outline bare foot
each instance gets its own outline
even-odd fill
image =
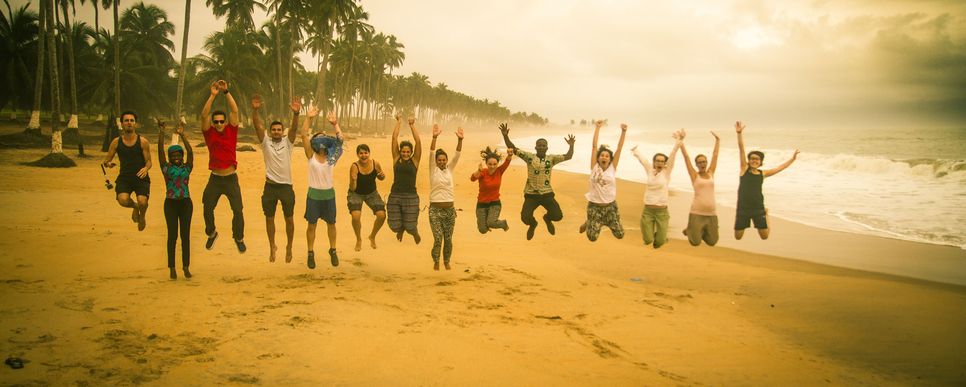
[[[361,239],[357,239],[355,246],[355,251],[361,251],[362,247],[362,241]]]
[[[277,246],[270,246],[270,254],[269,261],[273,263],[276,261],[276,256]]]
[[[146,214],[140,214],[138,218],[138,229],[139,231],[143,231],[145,229],[146,225]]]
[[[286,256],[285,261],[286,263],[290,263],[292,261],[293,257],[292,249],[291,246],[288,246],[286,252]]]
[[[414,233],[413,236],[415,243],[418,244],[420,243],[421,239],[420,235],[418,233]]]
[[[377,247],[375,240],[375,236],[374,235],[370,235],[368,239],[370,240],[370,244],[372,249],[376,249]]]
[[[404,232],[405,231],[400,231],[396,233],[396,236],[397,240],[401,242],[403,238]]]
[[[135,207],[132,212],[132,218],[131,218],[134,223],[138,223],[139,217],[139,213],[137,208]]]
[[[446,270],[451,270],[451,266],[450,266],[449,262],[444,262],[444,266]]]
[[[433,269],[438,272],[440,267],[439,262],[434,262],[434,264]]]
[[[579,233],[583,233],[585,232],[587,228],[587,224],[585,223],[579,227]]]
[[[685,236],[687,236],[687,229],[683,229],[685,230],[682,230],[682,234]]]

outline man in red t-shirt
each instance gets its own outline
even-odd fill
[[[210,86],[210,94],[201,114],[201,127],[209,154],[208,168],[212,171],[202,197],[205,232],[207,236],[206,248],[211,250],[218,235],[214,220],[214,210],[220,197],[224,194],[228,199],[233,214],[232,225],[232,236],[240,253],[247,251],[243,241],[244,233],[244,223],[242,198],[236,170],[237,166],[236,150],[239,120],[239,111],[236,102],[229,91],[227,82],[220,80]],[[219,93],[224,94],[231,114],[218,110],[210,113],[213,102]]]

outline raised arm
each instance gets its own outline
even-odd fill
[[[464,132],[462,128],[458,126],[456,133],[458,140],[456,151],[452,157],[451,157],[447,167],[448,169],[453,170],[457,164],[459,160],[461,155],[461,151],[464,137]]]
[[[184,133],[184,123],[181,123],[176,130],[176,132],[182,143],[184,148],[185,148],[186,164],[193,166],[193,150],[188,139],[186,137]]]
[[[614,166],[615,170],[616,170],[620,157],[624,143],[626,135],[627,129],[627,125],[622,123],[621,126],[621,133],[618,145],[616,150],[614,154],[614,158],[612,162]]]
[[[334,128],[335,133],[335,137],[340,140],[343,140],[343,136],[341,128],[337,120],[337,118],[334,112],[330,112],[327,116],[327,120]]]
[[[633,155],[638,159],[640,163],[644,168],[647,174],[651,174],[653,170],[651,164],[647,159],[647,158],[641,155],[638,149],[638,145],[635,145],[631,150]]]
[[[159,134],[158,143],[158,154],[159,164],[162,168],[167,163],[166,158],[164,147],[164,142],[165,132],[164,134],[165,125],[162,121],[158,121],[158,130]]]
[[[422,150],[420,137],[418,131],[415,126],[415,118],[410,117],[408,120],[408,123],[411,129],[414,141],[414,145],[413,154],[414,162],[417,167],[421,159]]]
[[[293,113],[292,116],[292,122],[289,128],[288,137],[289,142],[293,144],[297,137],[298,120],[302,105],[300,100],[298,97],[294,97],[289,105]]]
[[[253,123],[259,143],[263,143],[266,132],[259,116],[259,111],[262,105],[262,99],[260,95],[256,94],[252,97],[251,103],[252,109],[252,119]]]
[[[745,127],[740,121],[736,121],[735,128],[737,135],[739,151],[740,164],[739,175],[743,175],[748,167],[747,157],[745,151],[743,139],[743,131]]]
[[[776,174],[782,171],[788,167],[796,160],[798,155],[801,152],[796,148],[792,157],[788,160],[777,167],[776,168],[763,171],[764,177],[768,177]]]
[[[391,148],[391,153],[394,164],[399,158],[399,143],[398,138],[400,130],[401,122],[401,116],[397,113],[395,116],[396,123],[394,127],[392,135]]]
[[[599,132],[603,124],[603,120],[596,120],[595,123],[595,127],[590,155],[590,167],[592,170],[597,163],[596,157],[596,153],[598,149]]]
[[[239,109],[237,104],[231,93],[228,90],[228,84],[224,81],[219,81],[226,98],[229,107],[229,111],[228,122],[233,126],[239,126]]]
[[[708,173],[713,176],[716,169],[719,152],[720,146],[720,137],[712,131],[711,132],[715,139],[715,143],[712,158],[708,168]]]
[[[516,149],[515,145],[513,144],[508,135],[509,131],[509,129],[507,123],[500,123],[499,128],[503,137],[505,144],[508,149]]]
[[[319,113],[318,108],[313,106],[309,109],[307,118],[303,120],[303,124],[301,128],[301,136],[302,138],[304,151],[307,158],[313,157],[314,151],[311,145],[311,132],[310,128]]]
[[[514,151],[512,148],[508,148],[507,151],[507,155],[503,163],[499,168],[498,166],[498,171],[502,174],[509,166],[511,162],[512,156],[514,155]]]
[[[674,166],[677,153],[683,143],[684,135],[683,129],[675,134],[677,134],[675,145],[671,152],[665,165],[665,169],[668,176],[670,176]]]
[[[697,171],[695,169],[693,165],[689,154],[686,149],[686,146],[682,140],[680,146],[681,150],[685,163],[688,173],[692,182],[696,179],[697,175]]]
[[[210,114],[212,105],[215,98],[219,92],[218,84],[219,83],[215,82],[210,85],[210,94],[203,108],[199,121],[201,124],[201,131],[203,132],[208,129],[211,125],[211,119]]]
[[[435,152],[437,138],[441,133],[441,128],[437,125],[439,124],[433,124],[432,129],[432,138],[430,148],[431,153]]]
[[[565,139],[565,140],[569,146],[568,152],[564,155],[564,161],[569,160],[573,157],[575,141],[576,141],[575,137],[573,134],[569,134]]]

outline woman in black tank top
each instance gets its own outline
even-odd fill
[[[368,206],[376,217],[372,230],[368,238],[373,249],[377,248],[375,240],[376,235],[381,228],[386,218],[386,206],[377,190],[376,179],[385,180],[385,175],[379,163],[371,159],[369,146],[361,143],[356,149],[359,160],[350,167],[350,184],[347,201],[352,220],[352,224],[356,237],[355,251],[361,251],[362,247],[361,228],[361,212],[363,204]],[[367,173],[363,173],[363,167],[366,163],[372,169]]]
[[[767,211],[764,205],[762,186],[764,178],[772,176],[787,168],[796,160],[799,150],[795,150],[793,156],[788,160],[775,168],[766,170],[760,169],[763,163],[764,153],[756,150],[746,154],[742,134],[745,127],[739,120],[735,125],[739,147],[740,167],[738,197],[735,220],[735,238],[739,240],[743,237],[744,230],[754,223],[761,239],[767,239],[770,232],[767,222]]]
[[[421,143],[418,131],[415,127],[415,119],[409,117],[408,121],[413,137],[413,143],[406,141],[400,143],[398,139],[401,122],[401,118],[397,113],[392,138],[392,147],[394,180],[387,203],[387,215],[389,226],[396,234],[397,239],[401,241],[405,232],[411,234],[418,245],[421,239],[418,232],[417,223],[419,212],[419,198],[415,188],[416,177],[421,156]]]

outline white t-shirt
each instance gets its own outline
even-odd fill
[[[310,188],[321,190],[331,189],[334,188],[333,179],[333,165],[331,165],[327,162],[319,162],[314,154],[313,157],[309,158],[308,167],[308,184]]]
[[[655,175],[652,165],[649,160],[635,149],[634,154],[644,168],[647,176],[644,200],[645,205],[658,206],[662,206],[666,207],[668,204],[668,186],[670,179],[671,172],[673,168],[675,151],[672,151],[672,153],[662,170]]]
[[[615,201],[617,192],[615,170],[613,163],[611,163],[606,170],[602,170],[599,164],[595,164],[589,177],[589,188],[585,198],[589,201],[596,204],[608,204]]]
[[[460,152],[456,151],[451,157],[445,169],[440,169],[435,162],[435,154],[431,153],[429,169],[430,169],[430,203],[438,202],[454,202],[454,184],[452,172],[456,165],[460,157]]]
[[[273,141],[270,136],[265,135],[262,142],[263,153],[265,164],[266,177],[273,182],[280,184],[292,184],[291,159],[293,151],[293,145],[286,136],[277,142]]]

